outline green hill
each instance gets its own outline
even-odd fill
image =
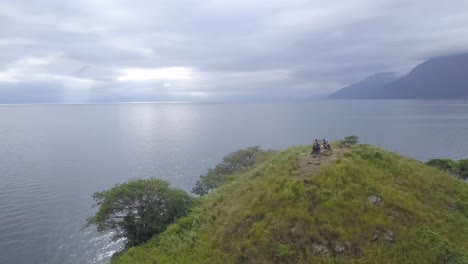
[[[468,184],[456,179],[441,171],[421,163],[369,145],[358,145],[348,149],[336,149],[332,155],[315,157],[309,155],[310,147],[293,147],[277,153],[259,164],[232,177],[229,181],[213,192],[200,198],[192,213],[173,224],[163,233],[141,246],[131,248],[121,255],[114,257],[112,263],[468,263]]]

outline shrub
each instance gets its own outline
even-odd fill
[[[93,217],[88,218],[86,226],[96,226],[98,231],[106,231],[110,230],[115,231],[113,239],[126,238],[126,247],[136,246],[148,240],[155,235],[161,233],[170,224],[187,213],[194,199],[183,190],[172,188],[168,182],[153,178],[148,179],[141,179],[131,180],[125,183],[116,185],[112,188],[108,190],[94,193],[95,206],[99,206],[98,210]]]
[[[456,161],[449,159],[446,158],[442,159],[432,159],[424,163],[427,165],[438,168],[439,169],[449,173],[455,176],[463,179],[467,179],[468,177],[468,159],[458,160],[460,161]]]
[[[448,172],[455,171],[456,169],[456,162],[450,159],[432,159],[426,162],[425,163],[425,164],[430,166],[435,167],[441,170]]]
[[[459,173],[461,178],[466,179],[468,178],[468,159],[462,159],[464,160],[459,160],[457,164],[457,169]]]
[[[358,136],[354,135],[353,135],[345,137],[343,140],[340,141],[340,146],[344,147],[348,147],[357,144],[359,140]]]
[[[257,146],[253,146],[233,152],[224,157],[222,161],[212,169],[208,170],[207,174],[201,175],[195,186],[192,190],[193,193],[201,196],[207,194],[219,186],[225,181],[227,177],[235,173],[252,166],[262,159],[266,157],[266,155],[274,151],[268,150],[264,150]]]

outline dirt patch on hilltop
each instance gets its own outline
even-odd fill
[[[342,154],[351,151],[347,148],[337,148],[332,151],[323,151],[319,154],[313,154],[315,155],[308,154],[301,157],[300,156],[301,176],[304,178],[312,175],[318,172],[323,166],[336,162],[337,160]]]

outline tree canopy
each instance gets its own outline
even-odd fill
[[[343,146],[349,146],[357,144],[359,141],[359,140],[358,136],[354,135],[350,135],[352,136],[348,136],[344,138],[344,139],[340,141],[340,145]]]
[[[99,207],[94,216],[87,219],[87,226],[95,225],[98,231],[104,231],[111,230],[115,231],[113,239],[126,238],[126,247],[138,245],[148,240],[153,236],[162,232],[169,225],[179,218],[185,215],[193,202],[193,198],[184,191],[171,187],[168,182],[155,178],[141,179],[131,180],[125,183],[119,184],[108,190],[94,193],[93,196],[95,203],[94,205]]]
[[[432,159],[424,163],[427,165],[438,168],[439,169],[447,172],[453,175],[463,179],[468,179],[468,159],[458,160],[458,161],[450,159],[444,158],[440,159]]]
[[[213,168],[208,170],[208,171],[205,175],[201,175],[199,180],[196,184],[192,191],[195,194],[199,195],[203,195],[207,194],[219,186],[225,181],[227,177],[246,168],[250,167],[255,164],[269,153],[274,152],[270,150],[264,150],[258,146],[254,146],[244,149],[238,150],[227,155],[223,159],[220,163]]]

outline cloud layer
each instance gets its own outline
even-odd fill
[[[156,1],[94,0],[73,1],[59,0],[27,1],[21,0],[8,0],[0,2],[0,103],[117,101],[211,100],[304,99],[323,96],[376,72],[394,71],[404,73],[428,57],[468,51],[468,2],[464,0],[441,1],[365,0],[338,1],[290,0],[286,1],[214,0],[201,1],[187,0]]]

